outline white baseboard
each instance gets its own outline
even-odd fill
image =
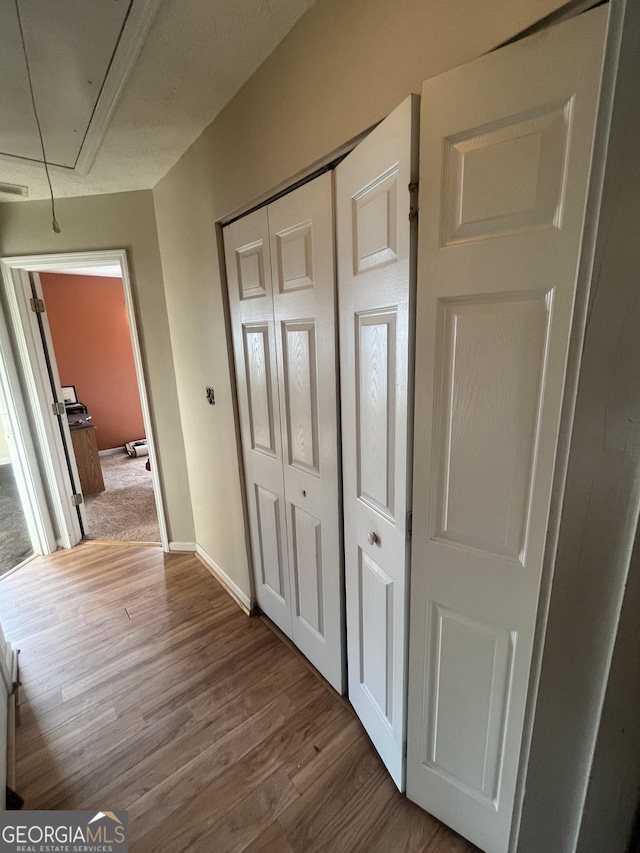
[[[196,542],[185,542],[171,541],[169,544],[169,552],[196,552]]]
[[[217,564],[205,550],[198,544],[196,544],[196,552],[205,566],[213,575],[246,613],[250,615],[252,610],[250,598]]]
[[[0,465],[4,465],[12,463],[11,462],[11,458],[9,457],[3,457],[5,458],[0,458]]]
[[[107,456],[126,453],[124,445],[121,446],[98,451],[98,456]]]

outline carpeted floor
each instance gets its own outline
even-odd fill
[[[32,553],[31,542],[20,500],[11,464],[0,465],[0,575],[16,566]]]
[[[123,450],[123,454],[100,457],[106,491],[93,495],[85,496],[85,506],[88,524],[86,539],[122,541],[159,542],[160,537],[152,483],[152,474],[144,468],[148,457],[131,458]]]

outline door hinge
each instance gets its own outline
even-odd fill
[[[43,299],[37,298],[32,298],[28,301],[30,301],[31,310],[35,313],[45,313],[45,304]]]
[[[410,195],[410,203],[409,220],[412,222],[417,221],[419,209],[418,204],[418,196],[419,186],[418,182],[409,182],[408,188]]]
[[[404,739],[403,744],[402,751],[403,759],[406,760],[407,758],[407,741],[405,740]]]
[[[54,416],[60,416],[65,414],[66,410],[64,402],[56,402],[58,401],[52,403],[52,408]]]
[[[71,499],[72,505],[77,507],[83,503],[83,495],[80,493],[76,493],[71,496]]]
[[[407,521],[406,523],[407,535],[411,536],[412,535],[412,531],[413,515],[412,511],[407,512]]]

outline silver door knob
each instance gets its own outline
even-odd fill
[[[367,536],[368,543],[371,545],[377,544],[379,540],[378,535],[374,532],[370,532]]]

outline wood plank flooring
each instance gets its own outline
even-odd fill
[[[321,853],[471,853],[476,849],[398,793],[355,716],[345,702],[258,618],[248,618],[192,554],[164,554],[155,547],[89,544],[45,558],[37,558],[0,581],[0,621],[10,642],[20,648],[21,693],[17,780],[28,809],[128,809],[132,853],[255,851]]]

